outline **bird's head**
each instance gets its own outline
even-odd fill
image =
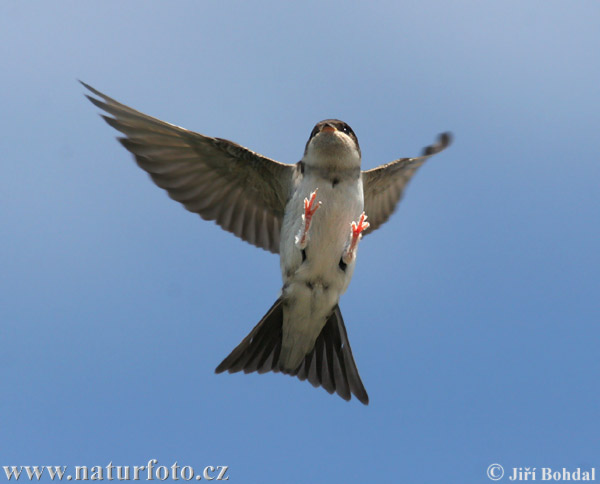
[[[324,165],[335,166],[342,168],[353,168],[360,167],[361,157],[360,149],[357,138],[352,129],[347,123],[336,119],[327,119],[316,124],[311,133],[306,145],[303,161],[309,166],[322,166]]]

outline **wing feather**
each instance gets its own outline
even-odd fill
[[[414,158],[403,158],[367,171],[362,172],[364,192],[365,210],[370,226],[364,233],[365,235],[375,230],[389,219],[403,195],[406,186],[416,172],[425,162],[428,158],[442,151],[451,144],[451,133],[442,133],[436,143],[424,149],[422,156]]]
[[[209,137],[153,118],[120,103],[86,84],[82,83],[94,96],[86,96],[95,105],[110,115],[102,115],[103,119],[111,126],[125,135],[118,140],[133,154],[138,165],[149,174],[156,184],[167,191],[170,197],[184,205],[187,210],[199,214],[203,219],[213,220],[224,229],[257,246],[274,253],[279,251],[280,229],[285,207],[293,182],[295,165],[281,163],[263,156],[228,140]]]

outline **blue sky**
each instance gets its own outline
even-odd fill
[[[0,248],[0,382],[0,465],[142,465],[154,457],[162,465],[229,465],[230,482],[260,483],[341,482],[488,482],[485,469],[495,461],[506,467],[597,467],[600,473],[600,276],[600,163],[597,143],[600,124],[600,6],[597,2],[511,1],[496,2],[227,2],[205,1],[1,2],[0,43],[2,106],[0,149]],[[151,115],[209,135],[228,138],[282,162],[298,162],[314,123],[330,116],[348,121],[360,140],[365,168],[416,154],[442,131],[453,131],[456,143],[421,169],[392,220],[362,241],[355,276],[341,303],[355,357],[371,401],[368,407],[345,401],[284,375],[215,375],[212,370],[250,330],[276,298],[281,284],[278,257],[250,246],[174,203],[138,168],[83,94],[79,78],[122,102]]]

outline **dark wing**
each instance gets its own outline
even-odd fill
[[[387,221],[395,209],[403,194],[405,187],[418,169],[429,157],[442,151],[451,144],[451,133],[442,133],[435,144],[424,148],[422,156],[414,158],[403,158],[367,171],[362,171],[364,195],[364,208],[370,226],[363,234],[368,234]]]
[[[166,190],[171,198],[182,203],[188,211],[198,213],[204,220],[213,220],[224,229],[252,244],[275,253],[279,251],[280,232],[285,206],[295,170],[295,165],[283,164],[265,157],[228,140],[205,136],[159,120],[139,112],[116,101],[82,82],[82,84],[100,99],[87,96],[90,101],[113,117],[102,115],[107,123],[124,134],[119,140],[134,156],[139,166],[147,172],[158,186]]]

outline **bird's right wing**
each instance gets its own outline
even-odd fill
[[[139,166],[147,172],[158,186],[166,190],[171,198],[182,203],[187,210],[199,214],[203,219],[213,220],[224,229],[250,243],[274,253],[279,251],[280,232],[285,207],[295,171],[295,165],[280,163],[225,139],[208,137],[153,118],[122,104],[86,84],[81,83],[97,97],[87,96],[92,103],[112,116],[103,116],[107,123],[126,136],[118,139],[134,156]]]
[[[405,188],[408,183],[419,167],[423,165],[428,158],[442,151],[450,145],[452,136],[448,133],[442,133],[435,144],[424,148],[422,156],[413,158],[402,158],[376,168],[362,172],[364,192],[364,209],[370,225],[364,234],[370,233],[388,220],[402,197]]]

